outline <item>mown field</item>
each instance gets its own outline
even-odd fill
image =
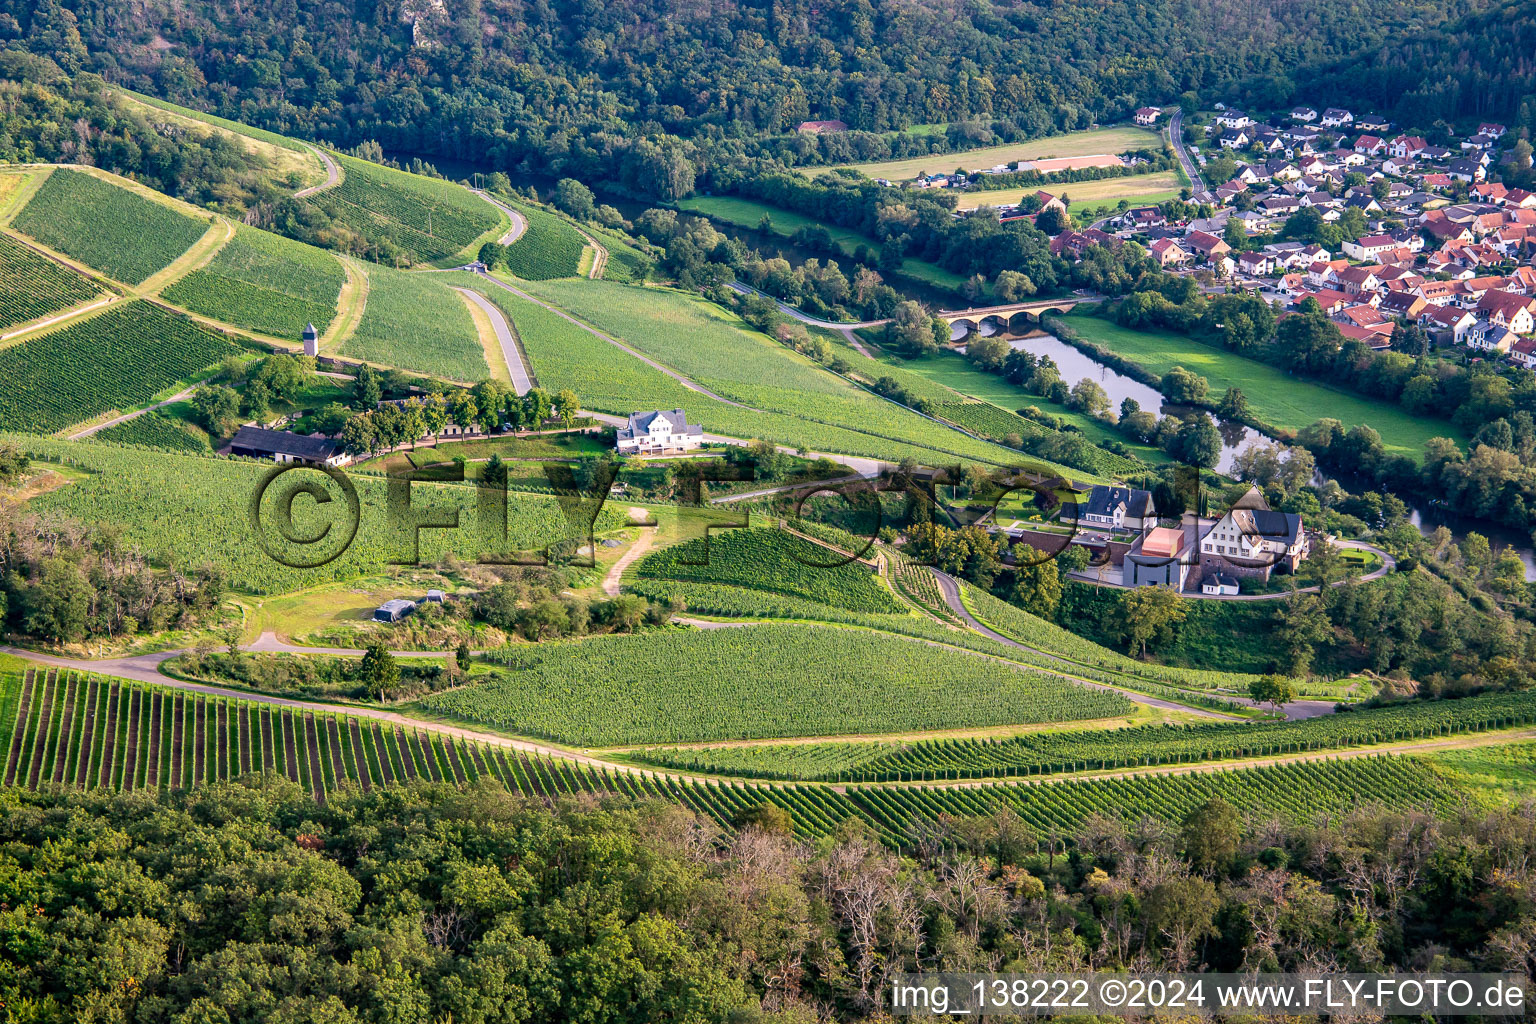
[[[475,288],[499,306],[516,327],[538,379],[546,389],[572,388],[582,399],[583,408],[620,415],[643,409],[685,408],[692,422],[700,422],[707,430],[734,437],[759,438],[813,450],[894,460],[910,456],[922,464],[951,463],[959,459],[1001,465],[1017,459],[1017,454],[927,422],[868,395],[868,400],[881,402],[880,419],[861,422],[857,415],[850,426],[832,422],[812,400],[799,401],[800,415],[741,408],[713,400],[545,308],[464,274],[453,282]],[[925,443],[888,428],[893,416],[917,428]],[[640,291],[608,282],[569,282],[572,290],[593,287],[619,291]],[[666,331],[665,309],[651,312],[657,334]],[[754,338],[753,348],[769,339],[731,328],[732,335]],[[795,373],[818,370],[784,350],[790,360],[799,360]],[[632,344],[629,330],[619,330],[616,336]],[[535,286],[520,282],[518,286],[541,291],[552,283]],[[564,298],[549,297],[550,302],[559,307]],[[844,394],[855,393],[851,385],[844,384]],[[666,293],[647,288],[645,295]],[[678,334],[676,344],[684,344],[684,335]]]
[[[0,429],[48,433],[114,409],[127,410],[146,403],[163,390],[241,350],[233,341],[146,301],[119,303],[83,320],[0,351],[0,377],[7,385],[0,389]]]
[[[1038,732],[1002,739],[936,739],[903,744],[853,743],[654,749],[630,754],[632,760],[686,771],[768,778],[874,782],[1034,776],[1228,760],[1277,757],[1519,727],[1536,721],[1536,693],[1500,693],[1457,700],[1422,702],[1286,722],[1156,725],[1109,730]]]
[[[1367,399],[1347,391],[1289,375],[1279,368],[1177,335],[1130,330],[1107,320],[1073,313],[1062,320],[1085,340],[1110,350],[1161,376],[1177,365],[1207,377],[1216,396],[1234,385],[1243,391],[1256,418],[1283,431],[1297,431],[1324,417],[1339,419],[1346,428],[1365,423],[1378,431],[1389,452],[1421,456],[1424,442],[1435,436],[1465,439],[1447,420],[1412,416],[1399,406]]]
[[[787,238],[802,228],[820,227],[825,229],[845,256],[852,256],[861,245],[878,254],[880,241],[848,228],[823,223],[803,214],[750,199],[724,196],[686,198],[675,204],[683,211],[696,213],[744,228],[757,230],[764,215],[769,217],[773,233]],[[966,281],[963,276],[932,263],[914,258],[903,259],[900,272],[917,280],[938,287],[953,290],[959,289]]]
[[[337,297],[346,277],[340,261],[329,253],[244,224],[206,267],[197,270],[171,285],[161,294],[167,301],[219,321],[285,339],[298,340],[306,324],[311,322],[322,335],[336,314]]]
[[[264,550],[250,523],[249,504],[271,463],[153,451],[93,441],[76,442],[13,434],[0,436],[41,462],[62,460],[87,474],[85,478],[29,500],[29,507],[39,511],[56,510],[82,521],[114,524],[126,543],[137,545],[157,563],[191,566],[214,564],[224,570],[230,587],[254,594],[275,594],[381,572],[390,560],[411,557],[410,535],[389,530],[385,512],[386,481],[370,475],[352,474],[360,505],[356,537],[343,554],[317,568],[294,568],[278,563]],[[520,493],[509,503],[506,545],[497,544],[477,517],[476,490],[471,486],[416,484],[412,490],[413,509],[461,512],[459,530],[423,529],[420,534],[420,557],[429,562],[451,551],[466,559],[484,552],[538,549],[566,538],[567,520],[554,496]],[[322,482],[333,502],[323,506],[306,500],[295,503],[295,528],[300,536],[314,536],[330,522],[338,542],[351,521],[344,494],[317,472],[293,471],[282,479]],[[318,555],[313,547],[283,543],[269,514],[261,525],[268,544],[291,561],[314,562]],[[608,503],[594,527],[600,532],[620,526],[625,518]],[[270,512],[287,483],[268,492],[263,508]]]
[[[175,260],[208,230],[208,222],[185,215],[166,203],[161,203],[82,171],[56,167],[13,221],[13,227],[32,238],[75,259],[117,281],[136,286]]]
[[[765,335],[746,327],[734,314],[694,296],[673,290],[627,286],[601,281],[553,281],[527,285],[530,292],[575,315],[722,396],[755,408],[931,449],[922,461],[932,465],[944,455],[1005,465],[1019,460],[1017,453],[965,435],[906,410],[841,379]],[[814,438],[804,434],[789,443],[819,444]],[[696,401],[682,404],[690,410]]]
[[[460,786],[497,785],[539,801],[591,794],[675,802],[730,831],[746,811],[769,803],[788,811],[796,834],[807,840],[834,834],[847,819],[858,819],[891,847],[904,848],[939,817],[977,817],[1009,805],[1043,836],[1073,837],[1090,814],[1178,823],[1195,806],[1218,793],[1254,819],[1317,820],[1368,802],[1394,806],[1450,806],[1459,794],[1446,775],[1413,758],[1366,758],[1234,771],[1040,785],[945,789],[851,787],[844,793],[820,786],[731,784],[652,777],[546,757],[354,715],[332,714],[67,672],[0,675],[0,742],[7,742],[4,784],[35,789],[52,785],[119,790],[185,789],[254,772],[280,773],[322,800],[340,790],[436,782]]]
[[[776,528],[717,530],[710,535],[649,554],[632,568],[635,578],[691,581],[732,586],[742,586],[858,612],[873,613],[898,613],[904,610],[869,567],[859,562],[836,565],[837,553]]]
[[[701,741],[713,739],[862,733],[1101,718],[1124,713],[1131,706],[1124,698],[993,661],[869,631],[805,625],[767,625],[706,630],[672,630],[507,648],[495,658],[511,671],[495,681],[424,698],[424,711],[578,745]]]
[[[527,230],[507,249],[507,265],[510,272],[528,281],[577,276],[586,242],[574,227],[553,213],[528,203],[498,196],[500,200],[515,208],[527,221]]]
[[[99,294],[97,287],[75,272],[33,251],[12,237],[0,233],[0,330],[6,330],[89,301]]]
[[[336,156],[345,176],[338,186],[317,193],[305,199],[368,239],[382,241],[406,255],[413,264],[450,261],[466,254],[505,222],[504,216],[484,200],[453,182],[419,176],[351,157]]]
[[[1114,206],[1123,198],[1133,205],[1152,205],[1176,198],[1186,183],[1177,170],[1166,170],[1147,174],[989,190],[968,190],[957,192],[957,209],[968,210],[983,206],[1015,205],[1025,196],[1042,190],[1070,199],[1070,211],[1079,215],[1086,209],[1101,205]]]
[[[475,382],[489,377],[484,351],[466,300],[448,287],[447,275],[409,273],[378,265],[368,265],[368,300],[355,332],[342,345],[340,354],[363,360],[444,376],[457,381]]]
[[[1162,137],[1156,132],[1138,127],[1123,126],[1075,132],[1023,142],[975,149],[956,153],[933,154],[903,159],[847,165],[871,178],[886,178],[894,181],[914,178],[920,173],[942,173],[960,169],[969,171],[985,169],[1014,161],[1101,154],[1116,154],[1135,149],[1159,149]],[[827,174],[832,168],[818,169],[810,173]]]

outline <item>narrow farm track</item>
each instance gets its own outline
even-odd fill
[[[498,239],[498,245],[510,245],[521,237],[527,230],[527,220],[520,212],[495,198],[484,190],[478,189],[469,190],[509,217],[511,223],[509,230]]]
[[[620,592],[623,572],[649,550],[655,538],[656,531],[655,527],[641,527],[639,536],[629,550],[615,562],[605,575],[602,586],[605,593],[611,597],[616,597]]]
[[[163,400],[147,407],[129,412],[90,426],[67,435],[69,440],[79,440],[87,438],[103,430],[132,420],[144,414],[190,398],[196,388],[186,388]]]
[[[222,217],[216,217],[206,232],[189,248],[169,264],[149,277],[134,289],[134,293],[144,297],[157,296],[165,288],[190,273],[207,265],[235,235],[235,224]]]
[[[500,309],[473,289],[456,286],[452,288],[482,312],[489,320],[515,391],[520,396],[528,393],[534,387],[527,363],[507,319]]]
[[[320,184],[302,189],[294,193],[294,198],[304,198],[333,187],[340,183],[342,175],[339,165],[323,150],[318,147],[305,143],[301,143],[307,149],[321,160],[326,172],[326,179]]]
[[[634,348],[586,323],[567,312],[488,274],[481,274],[484,280],[525,300],[536,304],[598,338],[618,348],[651,367],[674,379],[688,389],[730,406],[754,412],[762,412],[753,407],[722,397],[680,373],[646,356]]]
[[[769,294],[740,281],[732,281],[727,285],[731,289],[743,295],[756,295],[773,302],[780,312],[804,324],[843,332],[845,337],[863,354],[870,355],[851,335],[851,330],[881,326],[890,322],[890,318],[850,323],[830,321],[814,317],[781,301]]]
[[[1020,643],[986,626],[973,616],[962,600],[958,581],[936,568],[929,568],[936,579],[946,604],[971,630],[1009,647],[1030,652],[1066,666],[1076,664],[1052,653]],[[1229,719],[1229,716],[1194,708],[1168,700],[1139,694],[1100,683],[1080,680],[1084,685],[1120,693],[1135,702],[1167,710],[1177,710],[1217,719]],[[1287,720],[1297,720],[1317,717],[1334,713],[1335,703],[1326,701],[1297,701],[1285,708]],[[1249,699],[1223,695],[1223,699],[1254,706],[1259,706]]]

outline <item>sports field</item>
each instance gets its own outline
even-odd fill
[[[1103,203],[1114,204],[1125,198],[1134,205],[1150,205],[1177,198],[1185,183],[1176,169],[1148,174],[1066,183],[1037,185],[994,190],[971,190],[958,192],[958,208],[963,210],[974,209],[982,205],[997,206],[1017,204],[1022,197],[1043,189],[1055,195],[1069,197],[1072,210]]]
[[[921,173],[940,173],[957,169],[980,170],[1015,161],[1107,153],[1116,154],[1132,149],[1158,148],[1161,143],[1158,133],[1135,127],[1123,126],[1070,133],[1028,141],[953,153],[933,154],[910,158],[848,165],[867,176],[899,180],[911,179]],[[816,169],[813,174],[826,174],[830,169]]]

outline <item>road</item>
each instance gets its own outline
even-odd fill
[[[313,145],[305,144],[308,149],[321,160],[325,167],[327,176],[325,181],[318,185],[299,190],[294,194],[295,198],[304,198],[335,186],[340,182],[340,168],[328,153]]]
[[[836,330],[850,330],[880,326],[890,322],[889,318],[877,320],[852,323],[836,322],[815,318],[792,306],[786,304],[770,295],[740,281],[733,281],[727,286],[738,293],[760,296],[774,302],[779,311],[805,324]]]
[[[1182,109],[1176,109],[1170,119],[1167,130],[1169,140],[1185,173],[1189,178],[1194,191],[1206,190],[1207,186],[1197,165],[1188,152],[1183,142],[1182,118],[1183,114]]]
[[[195,388],[187,388],[154,405],[124,414],[68,435],[68,440],[80,440],[91,436],[105,429],[131,420],[148,412],[185,400],[193,394]]]
[[[490,319],[503,355],[514,389],[518,395],[525,395],[533,387],[530,375],[517,342],[502,311],[483,296],[472,289],[454,286],[454,290],[462,294],[484,312]]]
[[[469,189],[474,193],[508,216],[511,222],[510,229],[498,239],[498,244],[504,245],[510,245],[523,235],[527,229],[527,222],[525,217],[518,211],[493,197],[485,191],[480,189]]]
[[[753,412],[761,411],[719,395],[672,369],[646,356],[642,353],[617,339],[587,324],[566,312],[488,274],[481,272],[481,277],[489,283],[537,305],[633,356],[644,363],[674,379],[688,389],[725,404]]]
[[[973,630],[1005,645],[1048,658],[1069,668],[1075,667],[1075,663],[1046,651],[1017,642],[991,629],[975,619],[961,598],[958,581],[938,569],[930,567],[949,608]],[[1228,716],[1195,708],[1169,700],[1148,696],[1105,684],[1086,682],[1082,684],[1119,693],[1136,703],[1164,709],[1182,711],[1214,719],[1231,720]],[[1333,713],[1335,708],[1334,701],[1295,701],[1284,708],[1287,720],[1309,719]],[[1259,707],[1257,703],[1248,698],[1223,696],[1221,698],[1252,707]]]

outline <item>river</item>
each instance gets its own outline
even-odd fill
[[[1037,356],[1049,356],[1059,369],[1062,380],[1070,386],[1085,378],[1092,380],[1104,389],[1116,414],[1124,398],[1132,398],[1143,409],[1161,415],[1177,415],[1189,412],[1191,408],[1168,403],[1159,391],[1103,365],[1088,355],[1050,334],[1042,333],[1010,339],[1008,344],[1015,349],[1026,350]],[[1224,421],[1213,416],[1224,444],[1215,470],[1230,475],[1237,455],[1251,447],[1267,440],[1261,433],[1243,424]],[[981,325],[980,331],[985,337],[994,332],[990,323]],[[957,327],[954,336],[957,340],[965,336],[965,329]]]
[[[1100,384],[1117,410],[1123,398],[1133,398],[1144,409],[1163,415],[1177,415],[1189,410],[1167,402],[1159,391],[1114,370],[1052,335],[1041,334],[1009,339],[1011,347],[1050,357],[1058,366],[1062,379],[1070,385],[1086,377]],[[1454,539],[1459,543],[1472,531],[1489,538],[1496,551],[1508,548],[1516,552],[1525,564],[1527,581],[1536,582],[1536,552],[1532,546],[1532,538],[1512,528],[1446,513],[1429,505],[1410,504],[1410,522],[1427,537],[1441,524],[1450,529]],[[1217,424],[1224,445],[1216,470],[1229,476],[1236,456],[1254,445],[1269,442],[1268,436],[1243,424],[1218,420]],[[1340,481],[1350,490],[1368,488],[1370,484],[1344,479]],[[995,332],[994,325],[986,324],[981,328],[981,334],[989,336]],[[953,336],[957,341],[965,336],[965,329],[957,327]]]

